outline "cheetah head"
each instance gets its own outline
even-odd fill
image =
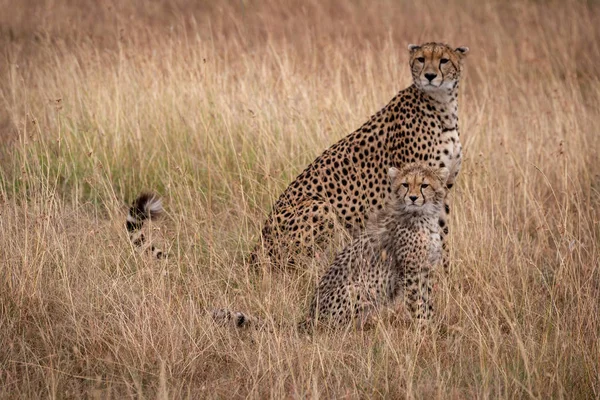
[[[388,173],[390,178],[392,190],[392,194],[399,202],[399,203],[405,210],[418,212],[421,211],[433,211],[441,206],[446,193],[446,188],[445,184],[450,171],[446,168],[439,169],[418,163],[406,164],[402,169],[391,167]]]
[[[432,42],[421,45],[410,44],[408,48],[410,52],[410,67],[414,83],[417,88],[431,95],[435,98],[439,98],[439,94],[450,94],[457,87],[461,72],[463,59],[469,51],[469,47],[460,47],[453,49],[445,44]]]

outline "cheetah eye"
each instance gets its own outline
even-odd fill
[[[425,59],[424,57],[418,57],[417,60],[418,61],[422,63],[426,60]]]
[[[404,188],[408,188],[409,186],[409,184],[407,183],[403,183],[401,184]]]
[[[422,185],[421,183],[421,188],[426,188],[430,185],[429,184],[423,183]]]
[[[446,58],[442,58],[440,61],[440,64],[445,64],[450,60]]]

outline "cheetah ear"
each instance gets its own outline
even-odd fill
[[[444,185],[447,181],[449,177],[449,173],[450,173],[449,169],[444,167],[445,168],[441,168],[436,171],[436,175],[440,180]]]
[[[469,51],[469,48],[465,46],[462,46],[455,49],[455,50],[459,55],[463,56],[463,57],[467,55]]]
[[[408,46],[408,50],[411,52],[416,51],[416,50],[420,49],[421,46],[419,45],[413,44],[409,44]]]
[[[388,171],[388,174],[391,180],[393,180],[399,175],[399,171],[398,169],[394,167],[390,167]]]

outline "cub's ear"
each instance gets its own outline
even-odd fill
[[[441,168],[436,171],[436,175],[444,185],[447,181],[449,177],[449,173],[450,173],[449,169],[444,167],[445,168]]]
[[[455,51],[460,55],[464,57],[465,56],[469,53],[469,48],[465,46],[462,46],[455,49]]]
[[[408,46],[408,50],[411,52],[416,51],[416,50],[420,49],[421,46],[419,45],[413,44],[409,44]]]
[[[398,169],[394,167],[390,167],[388,171],[388,176],[389,176],[391,180],[393,180],[399,175],[399,171]]]

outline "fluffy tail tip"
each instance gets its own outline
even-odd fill
[[[135,222],[140,222],[149,218],[155,218],[161,215],[163,212],[162,200],[158,195],[151,193],[144,193],[139,196],[136,199],[129,210],[128,221]]]

